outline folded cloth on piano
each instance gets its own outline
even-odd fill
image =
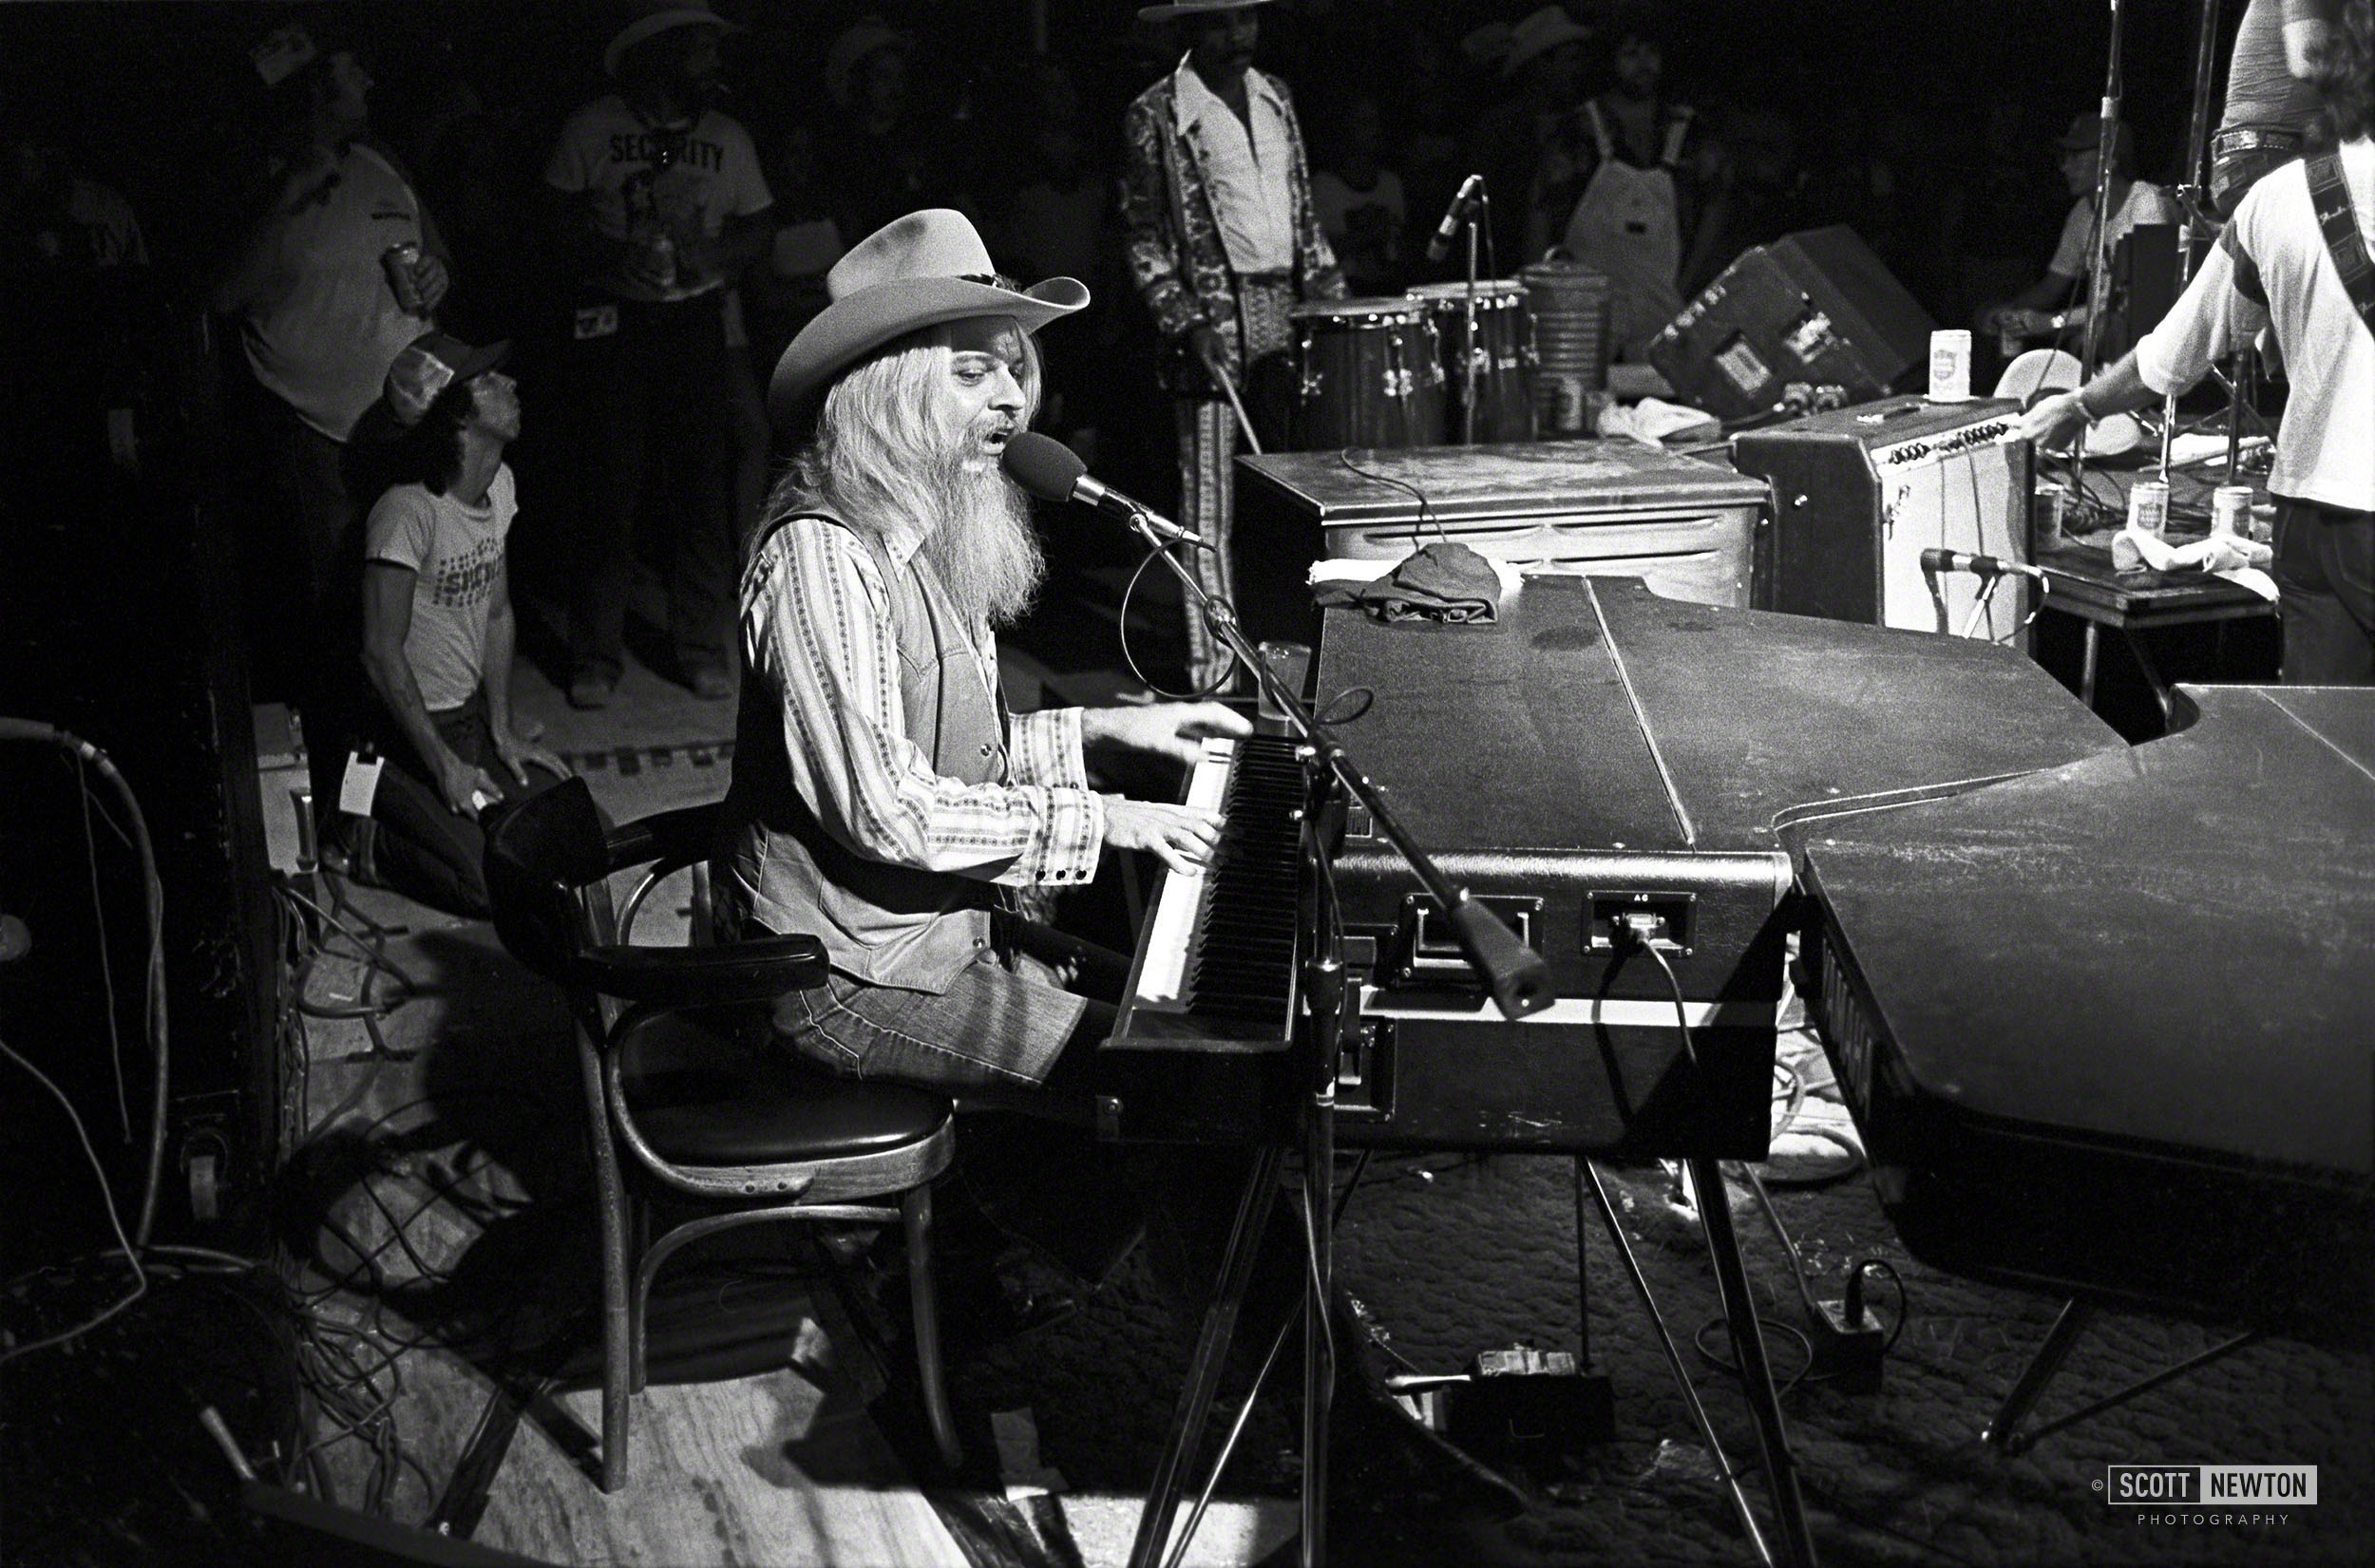
[[[1315,564],[1309,576],[1315,598],[1320,608],[1359,607],[1379,621],[1425,620],[1445,623],[1489,622],[1497,618],[1499,600],[1517,585],[1516,568],[1487,558],[1466,545],[1454,541],[1431,543],[1398,561],[1325,560]]]
[[[1721,439],[1721,425],[1715,416],[1691,406],[1671,403],[1656,396],[1646,396],[1633,404],[1612,403],[1601,412],[1595,432],[1604,438],[1627,438],[1652,448],[1662,449],[1667,442],[1691,442]]]
[[[2272,560],[2272,546],[2231,534],[2215,534],[2180,545],[2171,545],[2165,538],[2125,527],[2113,538],[2110,545],[2115,570],[2131,571],[2146,568],[2161,572],[2198,569],[2244,587],[2273,603],[2279,596],[2276,583],[2265,569]]]

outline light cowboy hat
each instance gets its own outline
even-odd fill
[[[1157,22],[1202,17],[1248,9],[1256,5],[1266,4],[1268,0],[1170,0],[1170,3],[1141,7],[1137,13],[1139,21]]]
[[[1513,76],[1530,61],[1567,43],[1587,39],[1591,30],[1574,22],[1560,6],[1543,6],[1522,20],[1512,29],[1509,50],[1502,60],[1500,69],[1504,77]]]
[[[605,46],[602,58],[605,74],[616,79],[621,59],[631,48],[661,33],[689,26],[707,26],[727,33],[746,30],[741,26],[722,18],[712,9],[708,0],[642,0],[630,8],[635,15]]]
[[[1027,334],[1089,304],[1088,288],[1072,277],[1054,277],[1020,291],[998,280],[985,246],[968,218],[954,209],[924,209],[896,219],[854,246],[826,274],[829,304],[798,333],[780,358],[770,380],[770,412],[784,423],[826,379],[871,351],[917,330],[954,321],[988,316],[1013,317]]]

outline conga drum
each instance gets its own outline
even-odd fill
[[[1434,321],[1441,349],[1447,402],[1447,441],[1456,444],[1468,439],[1467,402],[1472,363],[1474,379],[1473,444],[1528,442],[1535,438],[1534,355],[1526,288],[1518,279],[1479,280],[1474,291],[1474,337],[1469,337],[1469,290],[1465,283],[1425,284],[1409,289],[1409,296],[1426,301]]]
[[[1442,444],[1445,428],[1445,390],[1435,327],[1425,302],[1409,298],[1359,298],[1296,303],[1289,311],[1297,344],[1299,375],[1293,423],[1297,449],[1320,450],[1347,447],[1409,447]]]

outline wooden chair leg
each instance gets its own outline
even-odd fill
[[[609,1133],[605,1094],[598,1060],[580,1039],[580,1064],[592,1120],[592,1145],[603,1291],[603,1332],[600,1458],[598,1484],[606,1494],[618,1490],[627,1477],[630,1379],[636,1342],[629,1301],[629,1204],[616,1147]]]
[[[603,1282],[603,1332],[600,1488],[607,1493],[618,1491],[627,1477],[631,1380],[641,1347],[630,1303],[628,1239],[629,1219],[613,1150],[605,1144],[597,1154]]]
[[[627,1255],[630,1275],[639,1281],[628,1291],[630,1361],[628,1393],[640,1394],[648,1385],[648,1291],[639,1284],[642,1260],[650,1250],[651,1221],[649,1198],[627,1195],[629,1249]]]
[[[944,1388],[930,1242],[932,1212],[930,1186],[922,1184],[906,1192],[902,1200],[907,1253],[913,1331],[923,1404],[932,1433],[943,1463],[953,1470],[960,1464],[961,1454]]]

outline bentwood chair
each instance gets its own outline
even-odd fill
[[[931,1185],[953,1157],[952,1105],[946,1098],[905,1086],[848,1081],[799,1066],[784,1051],[751,1046],[770,1001],[788,991],[825,983],[825,951],[814,936],[796,935],[723,945],[707,945],[708,864],[718,825],[716,805],[672,811],[606,830],[584,781],[574,778],[512,808],[489,831],[484,865],[498,935],[515,957],[563,988],[575,1019],[576,1056],[589,1120],[599,1216],[604,1301],[600,1487],[614,1492],[627,1478],[629,1405],[645,1385],[645,1320],[653,1277],[679,1247],[725,1230],[771,1221],[902,1224],[909,1270],[913,1332],[925,1412],[942,1459],[953,1467],[960,1457],[942,1382],[930,1255]],[[690,867],[694,877],[694,937],[686,947],[633,943],[636,919],[660,879]],[[694,1200],[697,1216],[650,1236],[654,1195]],[[621,915],[612,897],[612,877],[641,869]]]

